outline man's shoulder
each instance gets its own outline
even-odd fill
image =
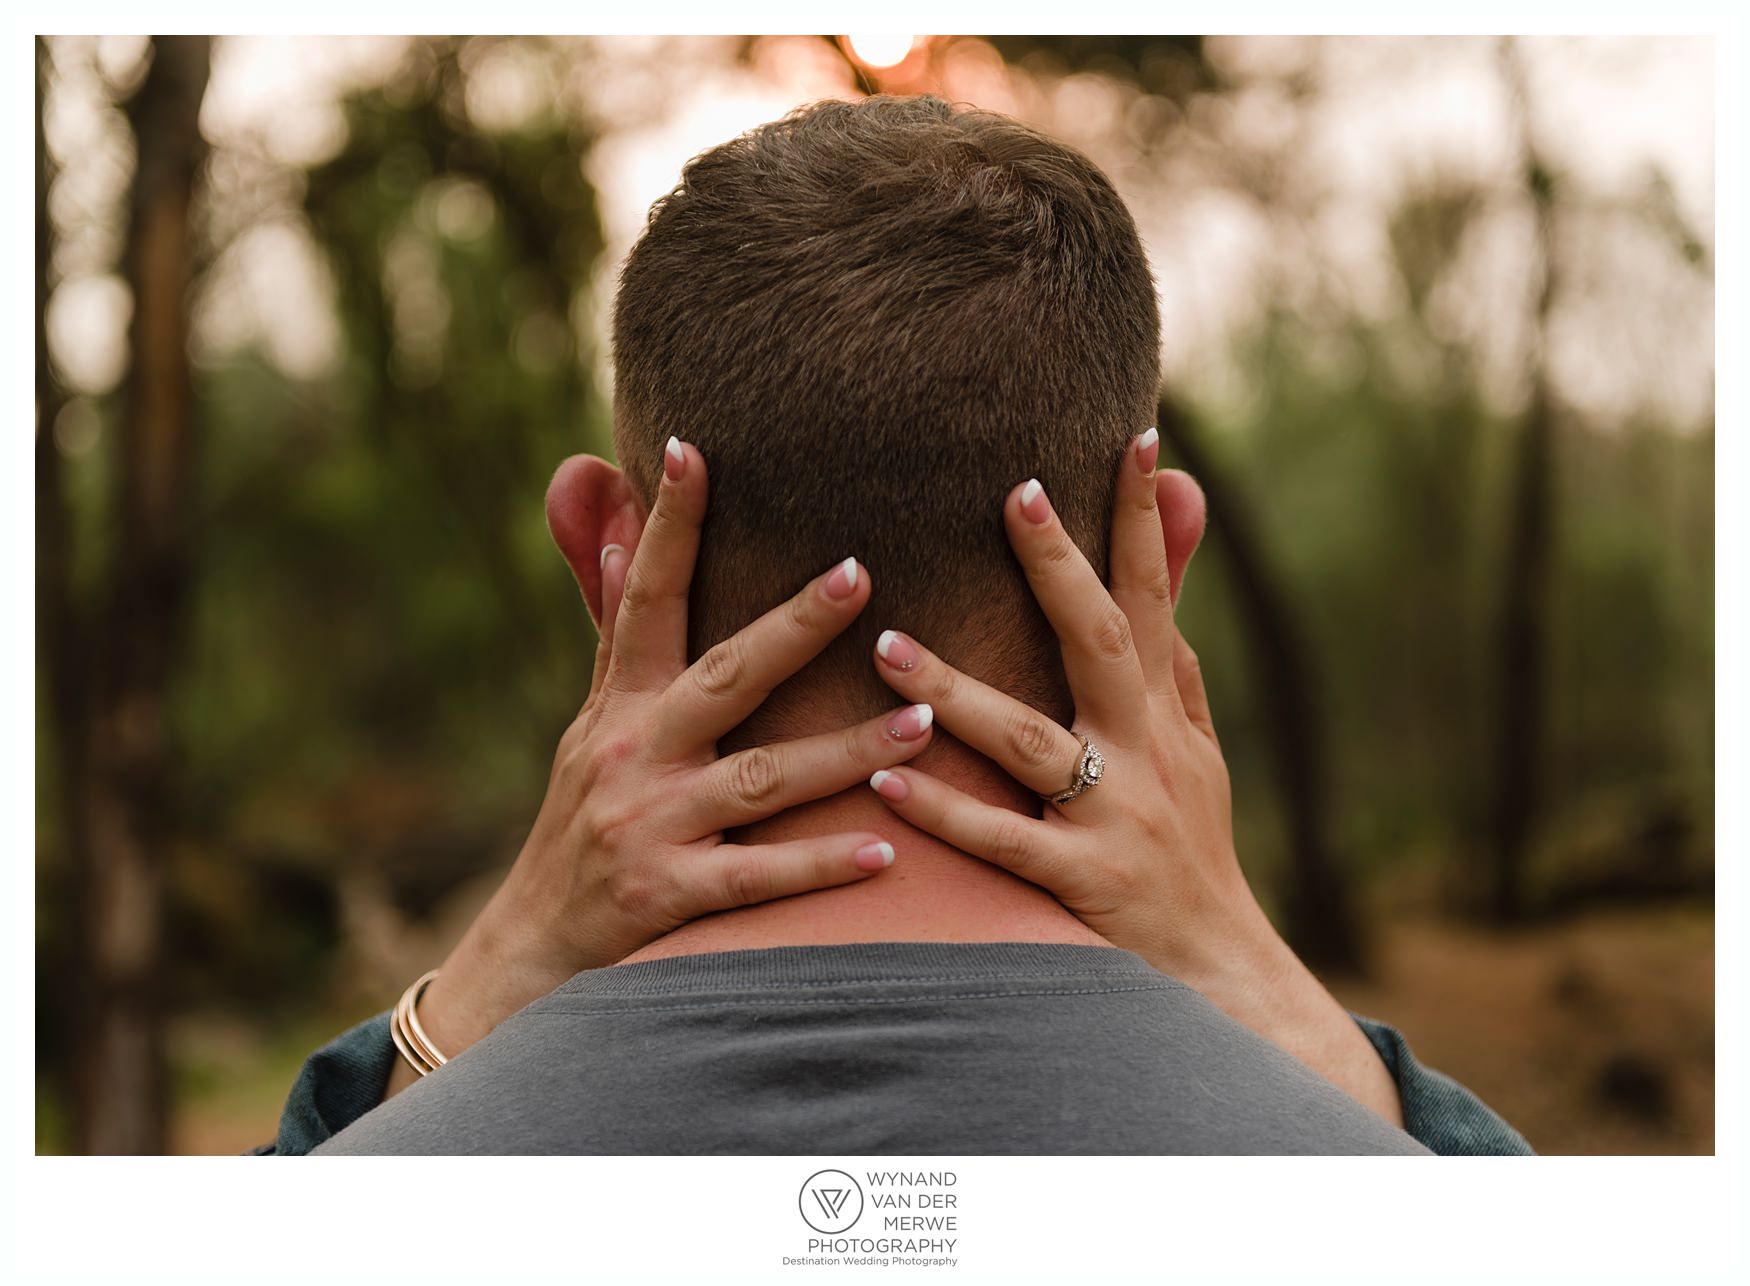
[[[1193,991],[1125,951],[1060,944],[935,944],[768,949],[662,961],[583,974],[523,1011],[461,1057],[338,1135],[324,1151],[789,1152],[948,1153],[1417,1151],[1414,1143],[1278,1049],[1237,1025]]]

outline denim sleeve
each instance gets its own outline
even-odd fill
[[[1422,1066],[1411,1053],[1402,1035],[1392,1026],[1351,1013],[1392,1074],[1399,1092],[1405,1129],[1417,1141],[1438,1155],[1534,1155],[1533,1150],[1522,1136],[1468,1090],[1444,1074]]]
[[[275,1141],[254,1150],[251,1155],[304,1155],[381,1104],[396,1054],[389,1031],[389,1015],[386,1011],[355,1026],[309,1056],[291,1090],[281,1116]]]

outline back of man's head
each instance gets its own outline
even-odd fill
[[[668,434],[697,445],[711,470],[710,508],[692,597],[691,648],[695,656],[774,606],[836,561],[854,554],[872,573],[874,596],[859,620],[731,742],[797,735],[890,708],[897,700],[872,672],[874,636],[888,626],[906,631],[964,670],[1064,719],[1070,711],[1055,643],[1006,544],[1000,504],[1013,485],[1038,476],[1070,534],[1104,574],[1112,490],[1126,441],[1151,423],[1158,379],[1159,316],[1152,279],[1132,218],[1104,175],[1084,156],[1007,117],[934,99],[884,97],[815,104],[699,155],[657,206],[623,270],[614,320],[615,440],[622,465],[646,502],[653,496]]]

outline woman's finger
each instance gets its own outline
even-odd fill
[[[869,575],[850,557],[811,581],[797,595],[707,651],[663,695],[652,728],[652,751],[661,758],[677,758],[712,744],[750,715],[779,684],[802,668],[851,623],[869,600]]]
[[[688,859],[678,864],[681,906],[688,918],[864,880],[894,864],[894,846],[875,833],[857,832],[751,846],[720,844],[701,859]]]
[[[622,545],[610,544],[602,548],[600,558],[601,589],[603,619],[599,630],[590,689],[592,699],[601,689],[612,657],[615,627],[631,561],[631,557]]]
[[[671,436],[664,451],[664,471],[653,507],[639,539],[629,571],[616,630],[617,667],[631,688],[665,687],[687,664],[687,604],[707,500],[707,480],[704,460],[696,449]]]
[[[1055,793],[1069,787],[1082,754],[1080,739],[1040,711],[955,669],[906,635],[890,630],[882,632],[876,643],[877,673],[904,698],[928,701],[942,727],[1001,766],[1020,783],[1041,794]]]
[[[1159,453],[1159,432],[1152,427],[1132,441],[1119,466],[1110,542],[1110,594],[1129,622],[1148,691],[1176,702],[1172,658],[1175,634],[1171,582],[1154,477]]]
[[[1219,744],[1208,702],[1198,658],[1195,652],[1181,635],[1175,647],[1175,678],[1181,701],[1188,720],[1192,726],[1202,732],[1212,743]]]
[[[1064,664],[1078,716],[1130,741],[1140,741],[1147,721],[1147,694],[1129,620],[1058,520],[1040,483],[1035,479],[1015,488],[1005,502],[1004,513],[1008,536],[1037,599],[1059,639]]]
[[[796,805],[835,794],[864,780],[874,771],[909,759],[926,747],[932,739],[933,712],[928,705],[911,705],[839,731],[753,747],[716,761],[699,770],[698,786],[674,803],[680,824],[690,835],[702,835],[758,821]]]
[[[1038,820],[976,799],[923,772],[905,767],[876,771],[868,782],[878,796],[903,820],[961,850],[970,853],[1049,890],[1061,899],[1073,896],[1076,876],[1065,838],[1072,833]]]

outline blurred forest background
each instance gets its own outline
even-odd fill
[[[1397,1021],[1423,1058],[1467,1081],[1547,1152],[1707,1152],[1713,1150],[1713,48],[1705,39],[791,37],[510,39],[54,37],[37,43],[38,1150],[236,1152],[268,1139],[300,1060],[314,1045],[386,1004],[450,945],[514,855],[537,808],[554,744],[586,690],[594,635],[542,518],[544,484],[567,453],[609,450],[606,319],[617,263],[689,155],[816,97],[930,91],[1016,114],[1091,153],[1125,193],[1154,258],[1166,326],[1162,433],[1210,494],[1212,527],[1183,599],[1234,773],[1242,858],[1278,921],[1351,1006]]]

